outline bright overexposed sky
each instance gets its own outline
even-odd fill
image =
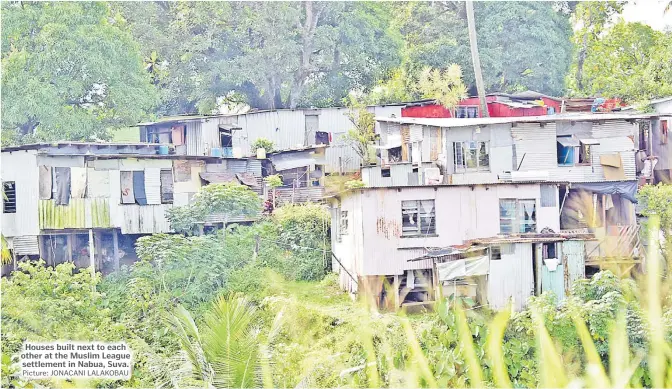
[[[624,7],[622,17],[629,22],[641,22],[649,25],[653,28],[657,30],[663,31],[667,29],[672,30],[672,8],[666,15],[664,12],[666,6],[669,2],[669,0],[630,0]]]

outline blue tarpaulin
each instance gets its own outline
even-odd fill
[[[627,199],[633,203],[637,203],[636,197],[637,187],[637,181],[611,181],[609,182],[581,183],[575,183],[571,184],[571,189],[583,190],[594,193],[603,194],[618,194]]]

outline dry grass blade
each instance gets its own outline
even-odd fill
[[[493,377],[496,386],[502,388],[511,388],[512,386],[506,367],[506,365],[503,353],[503,345],[504,335],[511,313],[510,308],[506,308],[498,313],[490,324],[487,342],[488,355],[493,369]]]
[[[533,310],[532,317],[535,325],[538,351],[538,357],[540,365],[540,386],[549,388],[553,387],[558,388],[567,386],[568,382],[565,367],[562,362],[561,357],[556,350],[553,341],[548,332],[544,324],[543,317],[537,312]]]
[[[595,346],[592,340],[588,329],[584,321],[576,315],[572,315],[572,319],[576,330],[578,334],[585,352],[586,358],[588,364],[586,367],[586,375],[593,387],[602,388],[609,386],[609,380],[605,372],[602,362]]]
[[[483,387],[483,376],[481,366],[474,350],[473,337],[465,316],[464,311],[459,303],[454,303],[454,309],[456,314],[458,329],[459,340],[462,348],[468,368],[468,373],[470,381],[470,385],[473,387]]]

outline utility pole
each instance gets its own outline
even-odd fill
[[[480,59],[478,51],[476,30],[473,6],[473,1],[467,0],[465,4],[468,24],[468,32],[475,78],[481,112],[481,117],[489,117],[486,100],[483,79],[481,69]]]

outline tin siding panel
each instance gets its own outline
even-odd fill
[[[25,255],[40,255],[39,249],[38,238],[37,236],[18,236],[13,238],[12,239],[12,247],[14,251],[18,256]]]
[[[526,307],[529,297],[534,294],[534,284],[532,250],[532,244],[528,243],[515,243],[514,254],[502,254],[502,259],[497,261],[490,261],[490,273],[488,277],[488,296],[489,308],[497,310],[504,309],[512,298],[515,310],[520,311]]]
[[[557,167],[556,128],[554,123],[548,123],[544,126],[532,123],[518,123],[516,127],[511,127],[511,131],[513,142],[516,146],[516,165],[513,170],[520,166],[519,171],[544,170],[553,170]]]
[[[141,234],[162,233],[171,232],[170,224],[165,216],[166,209],[170,208],[171,204],[162,204],[158,205],[148,205],[144,206],[136,205],[124,205],[120,207],[123,214],[123,222],[121,226],[121,232],[124,234]]]
[[[566,292],[570,291],[573,284],[576,280],[585,278],[585,241],[574,240],[572,241],[566,241],[561,243],[561,254],[563,257],[563,262],[565,262],[567,267],[567,280],[565,287]]]
[[[552,271],[544,263],[542,266],[542,275],[541,279],[542,287],[542,292],[552,292],[556,296],[558,303],[564,300],[566,296],[565,292],[564,277],[565,270],[562,264],[557,265],[556,269]]]
[[[186,122],[186,136],[185,140],[187,151],[187,155],[204,155],[205,150],[205,146],[201,130],[201,122],[199,121]]]
[[[601,124],[595,122],[592,126],[592,134],[593,138],[598,139],[614,137],[626,137],[631,136],[636,137],[638,134],[638,124],[620,120],[618,121],[607,121]]]
[[[146,168],[145,171],[145,189],[147,201],[148,205],[156,205],[161,204],[161,194],[160,169],[156,168]]]
[[[5,237],[22,236],[35,236],[39,234],[39,215],[38,211],[39,193],[39,170],[37,162],[37,156],[34,150],[27,151],[7,152],[2,152],[2,160],[0,166],[0,175],[3,181],[14,181],[16,186],[16,214],[8,214],[2,213],[2,233]]]
[[[87,197],[91,198],[102,197],[108,198],[112,196],[110,184],[110,171],[102,171],[96,170],[92,168],[88,168],[87,171],[88,176],[87,193]]]

